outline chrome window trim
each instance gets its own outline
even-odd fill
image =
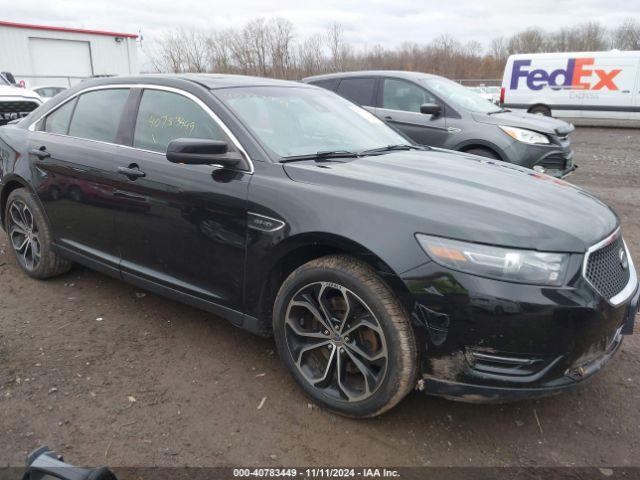
[[[610,298],[606,299],[613,307],[619,305],[630,298],[635,291],[638,284],[638,280],[636,271],[626,243],[623,238],[622,242],[627,256],[629,267],[629,271],[630,277],[628,282],[621,292]],[[621,233],[619,226],[614,232],[601,241],[591,246],[587,251],[583,262],[582,275],[586,281],[598,294],[603,295],[589,280],[586,274],[588,261],[591,254],[616,240]]]
[[[254,174],[254,163],[246,151],[236,137],[221,119],[201,99],[194,95],[178,88],[160,85],[148,84],[109,84],[85,88],[75,93],[64,101],[53,108],[44,113],[30,124],[27,128],[29,131],[34,132],[37,124],[43,119],[80,95],[93,91],[112,89],[126,89],[157,90],[175,93],[183,96],[193,101],[205,111],[231,140],[234,145],[242,154],[248,162],[249,170],[239,170],[250,174]],[[167,153],[163,153],[115,143],[77,137],[61,134],[55,134],[50,132],[40,131],[40,133],[94,142],[143,152],[152,153],[163,156]]]

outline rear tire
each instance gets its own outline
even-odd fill
[[[278,353],[296,381],[315,403],[333,412],[350,417],[374,417],[390,409],[406,396],[416,384],[418,366],[416,340],[408,316],[394,293],[369,265],[346,255],[331,255],[305,263],[288,276],[280,288],[274,305],[273,324]]]
[[[36,279],[44,279],[59,275],[68,271],[71,267],[71,263],[52,250],[52,232],[34,195],[22,187],[11,192],[8,198],[5,210],[5,226],[10,246],[19,265],[26,274]]]
[[[549,108],[547,106],[543,105],[537,105],[530,108],[529,113],[537,115],[545,116],[549,117],[551,116],[551,112]]]

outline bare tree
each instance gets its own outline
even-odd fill
[[[300,78],[328,71],[327,67],[328,61],[323,52],[323,37],[319,34],[315,34],[304,40],[297,48],[297,64],[298,74]]]
[[[508,46],[508,50],[510,54],[521,53],[537,53],[544,52],[546,49],[545,35],[543,31],[535,28],[530,28],[516,34],[509,39]]]
[[[167,71],[175,73],[186,71],[187,53],[188,46],[182,31],[166,32],[159,42],[157,50],[153,56],[154,67],[159,71]]]
[[[270,51],[271,68],[274,76],[282,78],[290,78],[291,74],[290,69],[292,61],[292,44],[294,36],[294,28],[292,23],[288,20],[281,18],[274,18],[268,24],[268,43]]]
[[[209,71],[208,37],[204,33],[200,32],[185,32],[181,32],[182,44],[186,44],[187,47],[184,52],[186,66],[186,71],[199,73]]]
[[[245,42],[245,46],[254,58],[255,68],[255,74],[262,76],[266,76],[270,73],[268,66],[268,26],[263,18],[258,18],[249,22],[243,29],[243,38]]]
[[[330,24],[327,30],[327,41],[329,49],[332,68],[337,71],[346,70],[351,48],[349,44],[347,44],[344,38],[344,30],[341,24],[335,22]]]
[[[229,31],[224,31],[222,32],[215,32],[207,38],[208,55],[210,68],[212,72],[226,73],[230,73],[234,71],[234,67],[232,59],[232,51],[230,45],[230,38],[232,37],[233,33]]]
[[[386,48],[380,45],[356,50],[346,39],[344,29],[339,23],[330,23],[324,35],[316,34],[297,40],[292,22],[282,18],[263,19],[258,17],[240,28],[209,32],[193,32],[181,30],[166,33],[157,43],[153,52],[147,52],[156,71],[191,72],[209,71],[246,74],[296,79],[320,73],[361,69],[394,69],[430,72],[458,79],[496,79],[501,77],[509,54],[517,53],[532,53],[558,51],[601,51],[612,47],[622,49],[640,49],[640,23],[635,19],[629,19],[610,32],[596,21],[552,31],[530,28],[517,33],[508,38],[493,38],[485,52],[478,41],[471,41],[464,44],[451,35],[442,35],[427,43],[418,44],[406,42],[395,48]]]
[[[613,31],[612,40],[612,47],[622,50],[640,50],[640,22],[633,18],[629,18]]]

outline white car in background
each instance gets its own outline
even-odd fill
[[[496,86],[486,86],[483,85],[479,86],[466,87],[470,90],[476,93],[483,98],[495,104],[499,104],[500,98],[500,87]]]
[[[15,86],[8,81],[4,75],[0,75],[0,126],[5,125],[10,122],[24,117],[44,103],[39,95],[33,91]]]

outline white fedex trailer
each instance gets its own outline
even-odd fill
[[[505,67],[501,92],[501,105],[506,108],[562,118],[596,120],[604,124],[609,120],[622,121],[633,120],[640,121],[640,51],[614,51],[603,52],[520,54],[510,56]]]

